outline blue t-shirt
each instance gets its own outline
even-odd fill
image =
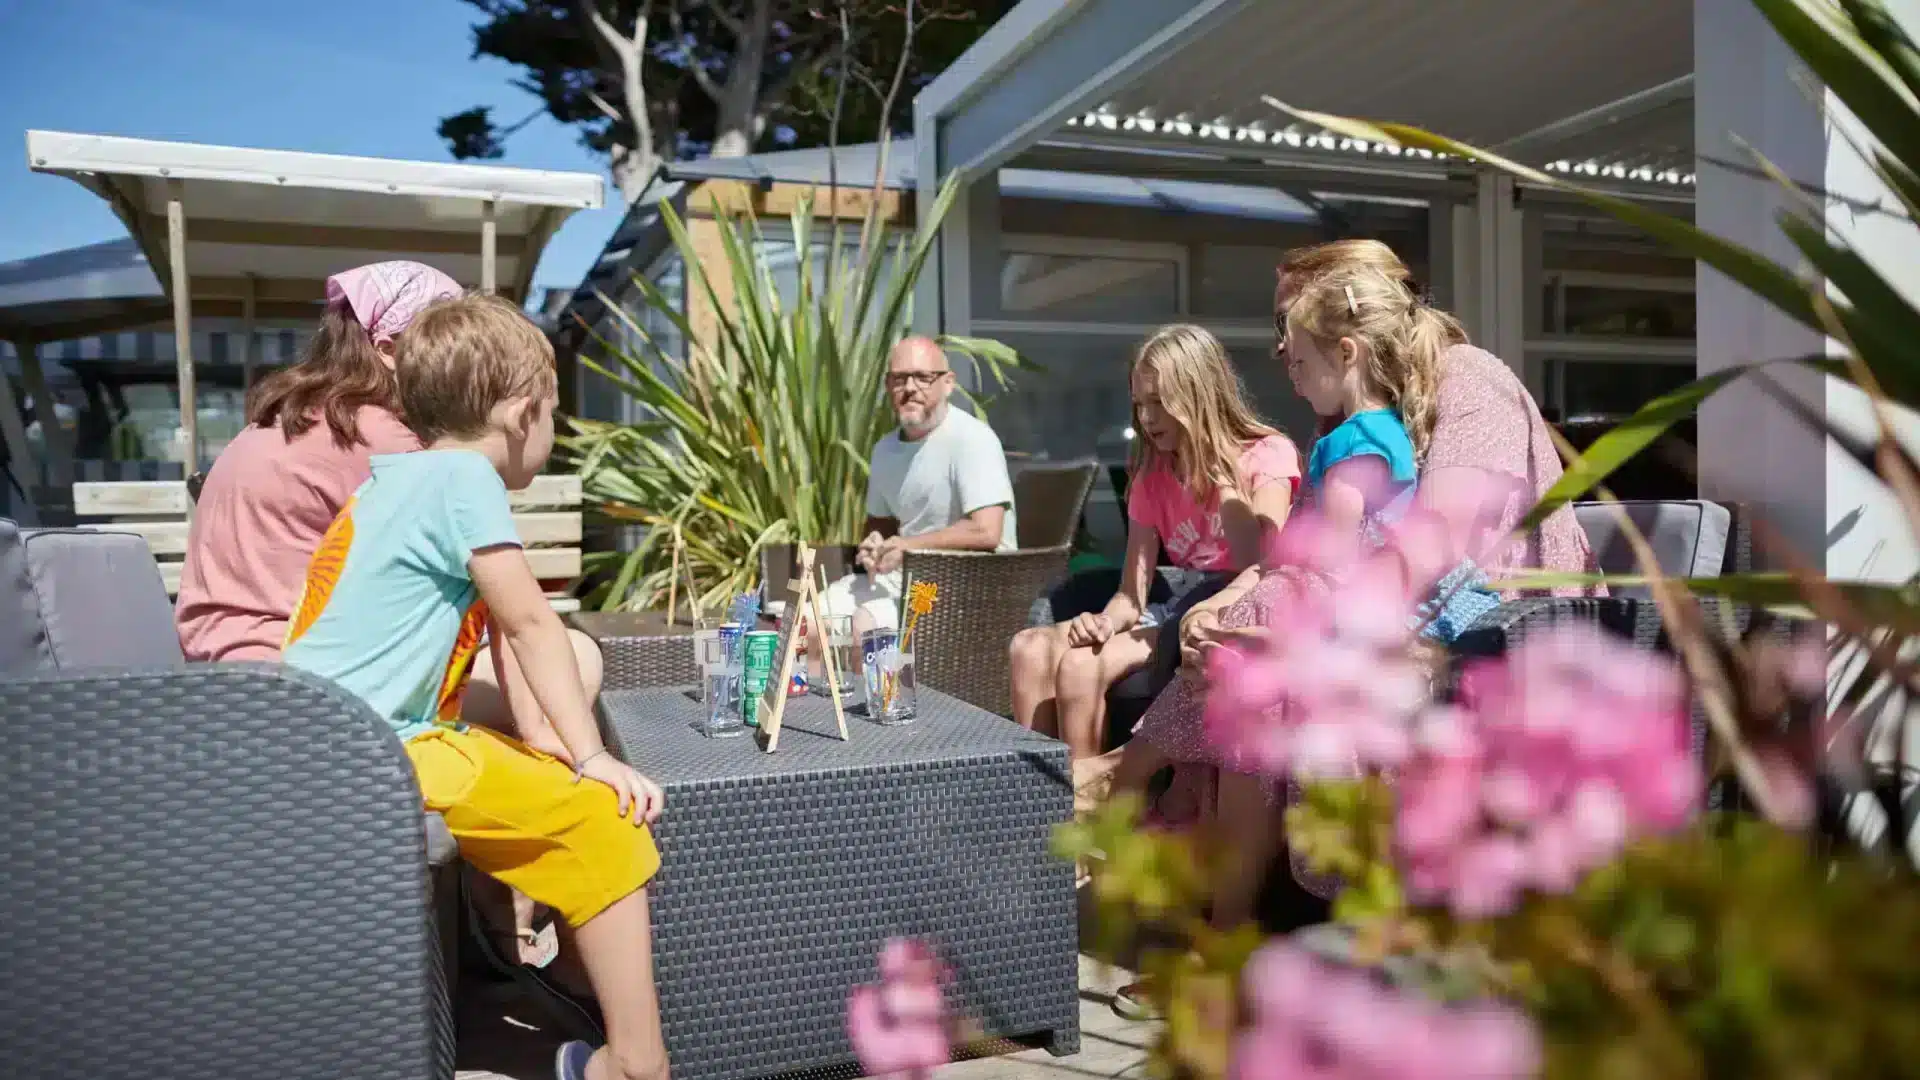
[[[1326,473],[1338,464],[1358,457],[1375,456],[1385,459],[1389,474],[1389,490],[1379,494],[1385,500],[1381,506],[1368,506],[1369,512],[1377,511],[1413,486],[1417,478],[1417,463],[1411,438],[1397,412],[1387,408],[1354,413],[1315,443],[1309,459],[1307,482],[1316,491],[1321,490]]]
[[[371,458],[372,475],[350,499],[324,537],[311,562],[302,598],[290,623],[283,662],[331,679],[370,704],[405,740],[437,723],[455,723],[470,664],[486,628],[486,610],[466,567],[474,550],[519,542],[504,483],[485,456],[466,450],[426,450]]]

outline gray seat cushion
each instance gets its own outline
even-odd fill
[[[0,674],[24,674],[37,670],[95,667],[144,667],[177,665],[184,662],[172,617],[172,606],[146,541],[136,534],[72,529],[20,529],[13,522],[0,520]]]
[[[1662,572],[1683,577],[1717,577],[1722,573],[1732,524],[1729,509],[1714,502],[1694,500],[1621,502],[1636,529],[1646,537]],[[1598,503],[1582,503],[1575,506],[1576,516],[1589,539],[1601,571],[1610,574],[1640,574],[1640,567],[1611,507]],[[1609,587],[1617,596],[1645,598],[1651,594],[1644,586]]]
[[[74,529],[35,529],[21,532],[27,579],[35,604],[47,668],[172,666],[185,663],[173,618],[172,604],[146,541],[136,534]]]

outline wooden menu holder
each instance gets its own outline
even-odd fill
[[[760,706],[760,727],[764,738],[763,749],[770,753],[777,749],[799,638],[796,630],[805,622],[812,627],[822,644],[824,672],[840,739],[847,742],[849,735],[839,691],[839,673],[822,614],[819,587],[816,582],[814,549],[801,543],[795,553],[796,569],[790,580],[787,616],[777,647],[778,662],[766,688]]]

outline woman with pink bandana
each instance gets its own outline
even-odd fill
[[[309,561],[328,527],[353,493],[371,476],[371,456],[416,451],[421,445],[399,414],[394,376],[395,340],[429,304],[464,292],[453,278],[420,262],[394,261],[367,265],[332,276],[326,282],[326,308],[304,359],[257,384],[247,397],[247,426],[217,458],[197,499],[176,607],[176,621],[184,653],[190,661],[278,661],[290,616],[299,601]],[[462,718],[517,735],[524,743],[566,759],[566,750],[520,677],[509,651],[496,664],[489,649],[476,656]],[[603,657],[589,636],[572,629],[569,633],[590,700],[598,695]],[[522,901],[516,916],[523,960],[548,953],[531,939],[532,909]]]

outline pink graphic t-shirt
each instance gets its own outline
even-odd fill
[[[364,444],[341,450],[324,420],[288,442],[278,427],[248,426],[223,450],[207,477],[195,509],[176,607],[176,622],[184,654],[191,661],[278,660],[290,618],[300,598],[310,560],[339,511],[371,473],[370,456],[419,450],[419,440],[390,413],[372,406],[360,408],[355,418]]]
[[[1200,571],[1237,571],[1218,509],[1218,495],[1202,507],[1164,461],[1135,477],[1128,491],[1128,514],[1131,521],[1154,528],[1172,565]],[[1284,436],[1271,435],[1249,444],[1240,455],[1239,470],[1243,494],[1249,497],[1272,483],[1285,481],[1297,489],[1301,473],[1300,457],[1293,443]]]

